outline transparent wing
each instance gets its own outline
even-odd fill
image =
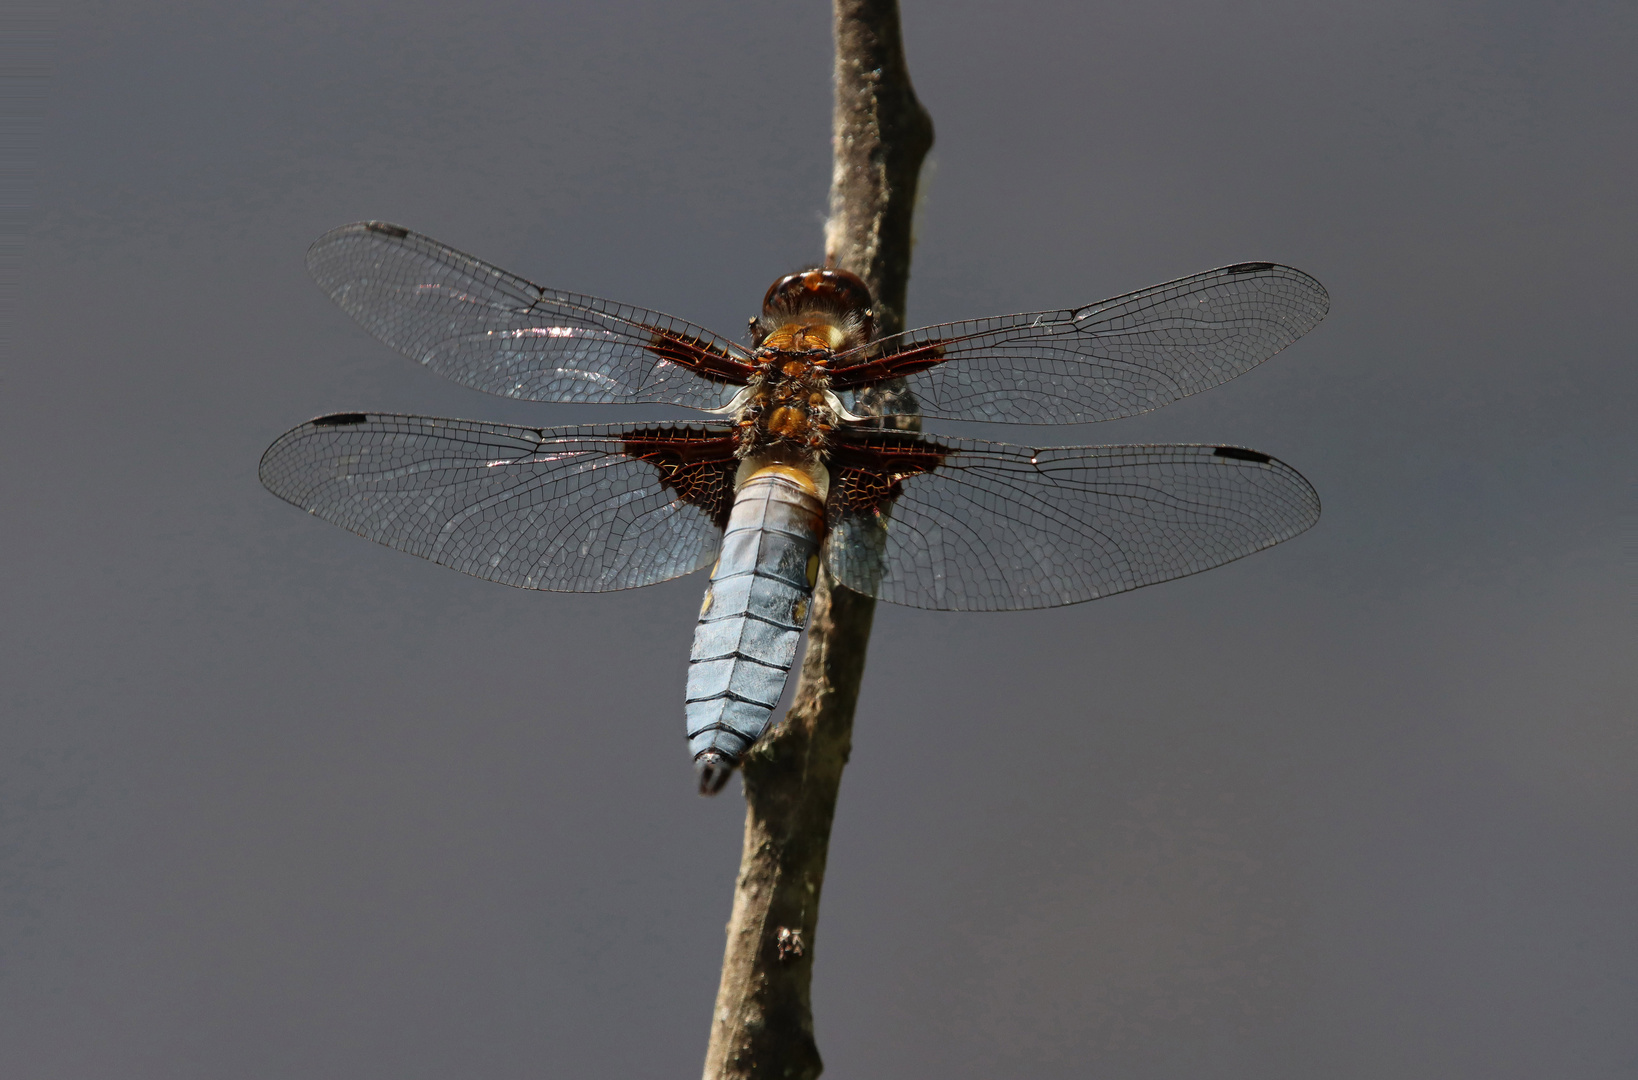
[[[422,417],[355,413],[329,416],[301,425],[277,439],[260,460],[259,477],[272,492],[311,513],[375,541],[485,579],[519,587],[554,591],[597,592],[642,586],[679,576],[708,565],[717,550],[720,519],[732,497],[733,449],[731,436],[709,429],[659,428],[623,430],[600,426],[546,429]],[[711,494],[708,474],[716,475],[720,490]]]
[[[590,403],[660,402],[713,410],[725,402],[724,384],[741,385],[750,374],[743,349],[705,330],[663,314],[587,296],[543,288],[418,234],[378,221],[341,226],[319,238],[307,252],[308,268],[325,292],[376,337],[414,360],[463,385],[502,396],[535,401]]]
[[[1142,413],[1232,379],[1279,352],[1315,326],[1328,311],[1328,295],[1317,281],[1296,269],[1269,263],[1243,263],[1191,276],[1078,309],[1018,314],[931,326],[905,332],[837,358],[832,385],[846,390],[884,379],[907,376],[921,413],[938,418],[1015,423],[1072,423],[1104,420]]]
[[[833,526],[826,560],[834,576],[850,588],[902,605],[947,610],[1018,610],[1076,603],[1210,569],[1286,540],[1313,525],[1321,512],[1316,492],[1295,470],[1259,452],[1230,447],[1184,445],[1029,448],[996,443],[931,439],[890,440],[886,437],[832,466]]]

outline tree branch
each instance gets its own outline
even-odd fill
[[[850,753],[852,725],[876,601],[838,586],[821,570],[796,695],[786,718],[747,755],[742,768],[747,808],[744,843],[704,1073],[705,1080],[742,1080],[771,1077],[811,1080],[823,1070],[813,1033],[810,989],[819,900],[842,770]],[[872,290],[878,334],[902,330],[911,248],[911,223],[920,168],[933,140],[931,119],[914,95],[903,54],[897,0],[834,0],[836,54],[833,135],[834,170],[825,238],[826,262],[859,274]],[[909,398],[899,388],[876,404],[883,411],[894,411]]]

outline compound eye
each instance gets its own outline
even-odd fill
[[[779,278],[769,289],[764,298],[764,313],[771,316],[795,314],[805,310],[819,310],[842,313],[867,311],[871,304],[869,289],[859,277],[848,271],[832,268],[817,268]]]
[[[763,303],[764,313],[770,315],[788,313],[796,309],[806,291],[804,281],[806,274],[791,274],[776,280],[766,293]]]

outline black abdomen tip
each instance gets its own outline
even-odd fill
[[[724,787],[732,773],[736,764],[716,750],[705,750],[696,759],[699,783],[699,791],[702,796],[715,795]]]

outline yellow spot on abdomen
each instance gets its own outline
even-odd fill
[[[776,476],[794,483],[804,491],[819,498],[819,487],[813,476],[798,466],[782,463],[771,463],[758,468],[751,476],[746,478],[747,483],[761,476]]]

